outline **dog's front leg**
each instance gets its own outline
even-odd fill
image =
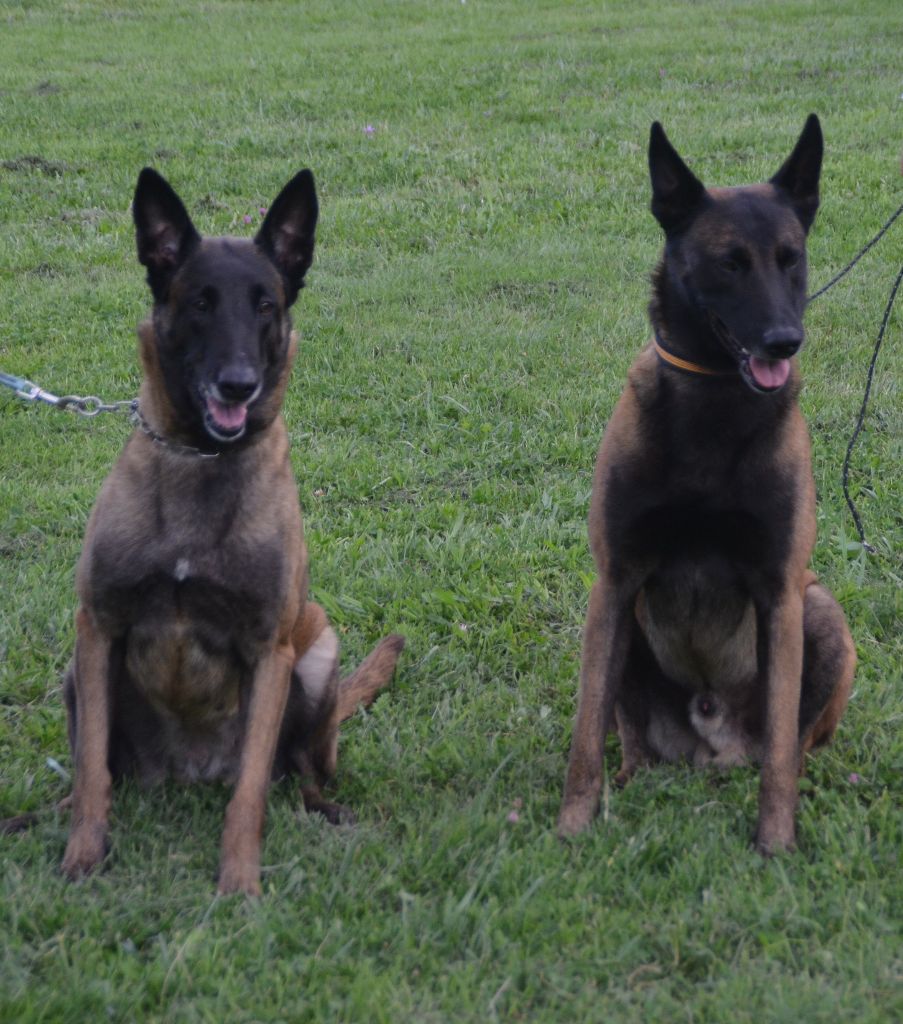
[[[767,708],[765,734],[765,747],[760,785],[756,848],[767,856],[795,846],[795,814],[798,796],[798,777],[800,765],[799,716],[803,654],[803,594],[787,587],[775,606],[765,612],[767,645],[766,664]]]
[[[108,761],[111,714],[111,702],[109,668],[111,641],[98,627],[85,607],[80,607],[76,616],[76,643],[74,660],[75,713],[74,748],[75,776],[72,800],[72,818],[69,837],[61,868],[68,877],[75,879],[91,871],[104,858],[107,848],[108,822],[111,797],[111,778]]]
[[[558,821],[558,833],[562,838],[573,836],[585,829],[597,812],[604,768],[603,759],[604,740],[611,721],[616,697],[622,680],[628,648],[631,604],[608,579],[599,578],[591,590],[583,643],[579,698],[563,798]]]
[[[254,896],[260,895],[260,851],[267,793],[270,782],[273,762],[288,695],[294,655],[294,647],[289,643],[278,646],[262,660],[255,675],[242,750],[240,772],[235,791],[227,808],[222,842],[218,889],[219,894],[239,892]]]

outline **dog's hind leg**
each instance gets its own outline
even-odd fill
[[[334,774],[337,756],[339,718],[337,710],[339,645],[337,637],[321,607],[308,601],[302,620],[296,627],[294,638],[297,658],[294,669],[294,678],[297,682],[290,708],[294,736],[292,740],[291,760],[301,779],[300,789],[306,812],[322,814],[332,825],[353,820],[353,814],[341,805],[323,798],[321,788]]]
[[[829,590],[816,581],[814,575],[805,592],[804,607],[804,656],[800,714],[800,735],[804,752],[830,741],[846,707],[851,689],[856,662],[855,647],[842,609]]]
[[[339,728],[342,722],[351,717],[358,706],[368,706],[391,679],[399,655],[404,646],[404,638],[395,634],[384,638],[352,674],[340,680],[338,674],[339,643],[321,607],[308,601],[302,621],[296,626],[294,637],[297,658],[286,724],[290,766],[300,773],[302,797],[307,811],[320,813],[333,824],[353,821],[353,813],[342,805],[324,799],[321,789],[335,773]]]
[[[25,813],[4,819],[0,819],[0,835],[7,834],[13,834],[27,830],[34,826],[48,812],[59,813],[69,811],[72,805],[72,794],[69,794],[50,807],[37,811]]]
[[[621,686],[615,709],[615,715],[623,760],[613,782],[623,788],[640,767],[660,761],[678,762],[684,760],[693,762],[700,747],[707,748],[690,724],[687,712],[688,693],[665,675],[656,660],[638,622],[632,623],[632,637]]]
[[[0,834],[7,835],[25,831],[35,825],[41,816],[41,811],[29,812],[0,820]]]
[[[27,830],[37,824],[39,820],[52,810],[58,812],[71,810],[72,796],[71,793],[52,806],[36,811],[24,813],[0,820],[0,835],[13,834]],[[70,663],[63,678],[63,693],[64,701],[67,711],[67,727],[70,749],[74,756],[75,742],[76,705],[75,699],[74,665]]]
[[[619,788],[626,786],[638,769],[650,763],[655,758],[646,740],[646,730],[642,724],[638,723],[627,713],[622,705],[617,705],[615,709],[615,720],[621,748],[621,764],[613,780],[614,784]]]

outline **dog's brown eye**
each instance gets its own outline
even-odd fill
[[[781,249],[778,253],[778,265],[784,269],[791,269],[799,264],[802,257],[802,253],[794,249]]]
[[[262,316],[266,317],[271,316],[274,311],[274,306],[273,302],[267,299],[262,299],[258,306],[258,313]]]
[[[739,247],[731,250],[721,257],[718,261],[718,267],[724,274],[731,275],[737,274],[749,270],[751,265],[749,254]]]
[[[207,299],[203,297],[199,297],[192,301],[192,307],[199,312],[207,312],[209,309],[209,303]]]

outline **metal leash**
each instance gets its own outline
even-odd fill
[[[877,551],[866,539],[863,525],[856,506],[849,492],[849,474],[852,451],[862,430],[870,396],[876,362],[883,342],[890,316],[903,276],[902,266],[890,293],[869,365],[865,389],[856,425],[847,447],[842,468],[842,488],[845,500],[853,519],[863,548],[873,554]],[[834,278],[808,298],[807,304],[812,302],[836,285],[882,237],[903,212],[902,204],[885,223],[879,231]]]
[[[138,406],[137,398],[106,403],[96,396],[78,396],[74,395],[58,396],[40,387],[29,380],[0,371],[0,383],[13,389],[17,396],[28,402],[42,402],[61,409],[69,409],[84,417],[92,418],[103,412],[112,412],[127,411],[133,415],[137,414]]]
[[[146,420],[141,411],[138,398],[105,403],[98,396],[57,396],[26,379],[0,371],[0,383],[13,389],[17,396],[28,402],[43,402],[60,409],[68,409],[84,417],[92,418],[103,412],[128,412],[131,423],[157,444],[179,454],[191,455],[208,460],[218,458],[220,452],[206,452],[195,447],[174,442],[156,432]]]

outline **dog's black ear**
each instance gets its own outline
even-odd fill
[[[313,175],[309,168],[301,171],[285,186],[271,206],[254,241],[279,269],[285,283],[287,304],[292,305],[304,283],[304,277],[312,262],[318,207]]]
[[[200,237],[177,194],[163,177],[152,168],[146,167],[140,172],[133,201],[133,216],[135,224],[138,259],[147,269],[147,280],[156,300],[161,301],[165,299],[172,276],[200,241]]]
[[[704,185],[690,170],[671,144],[659,122],[654,122],[651,127],[649,146],[649,164],[652,187],[651,211],[667,234],[677,231],[702,205],[706,194]]]
[[[814,113],[809,115],[801,134],[792,152],[776,174],[769,181],[788,196],[799,219],[808,233],[819,206],[819,181],[823,152],[823,135],[818,117]]]

